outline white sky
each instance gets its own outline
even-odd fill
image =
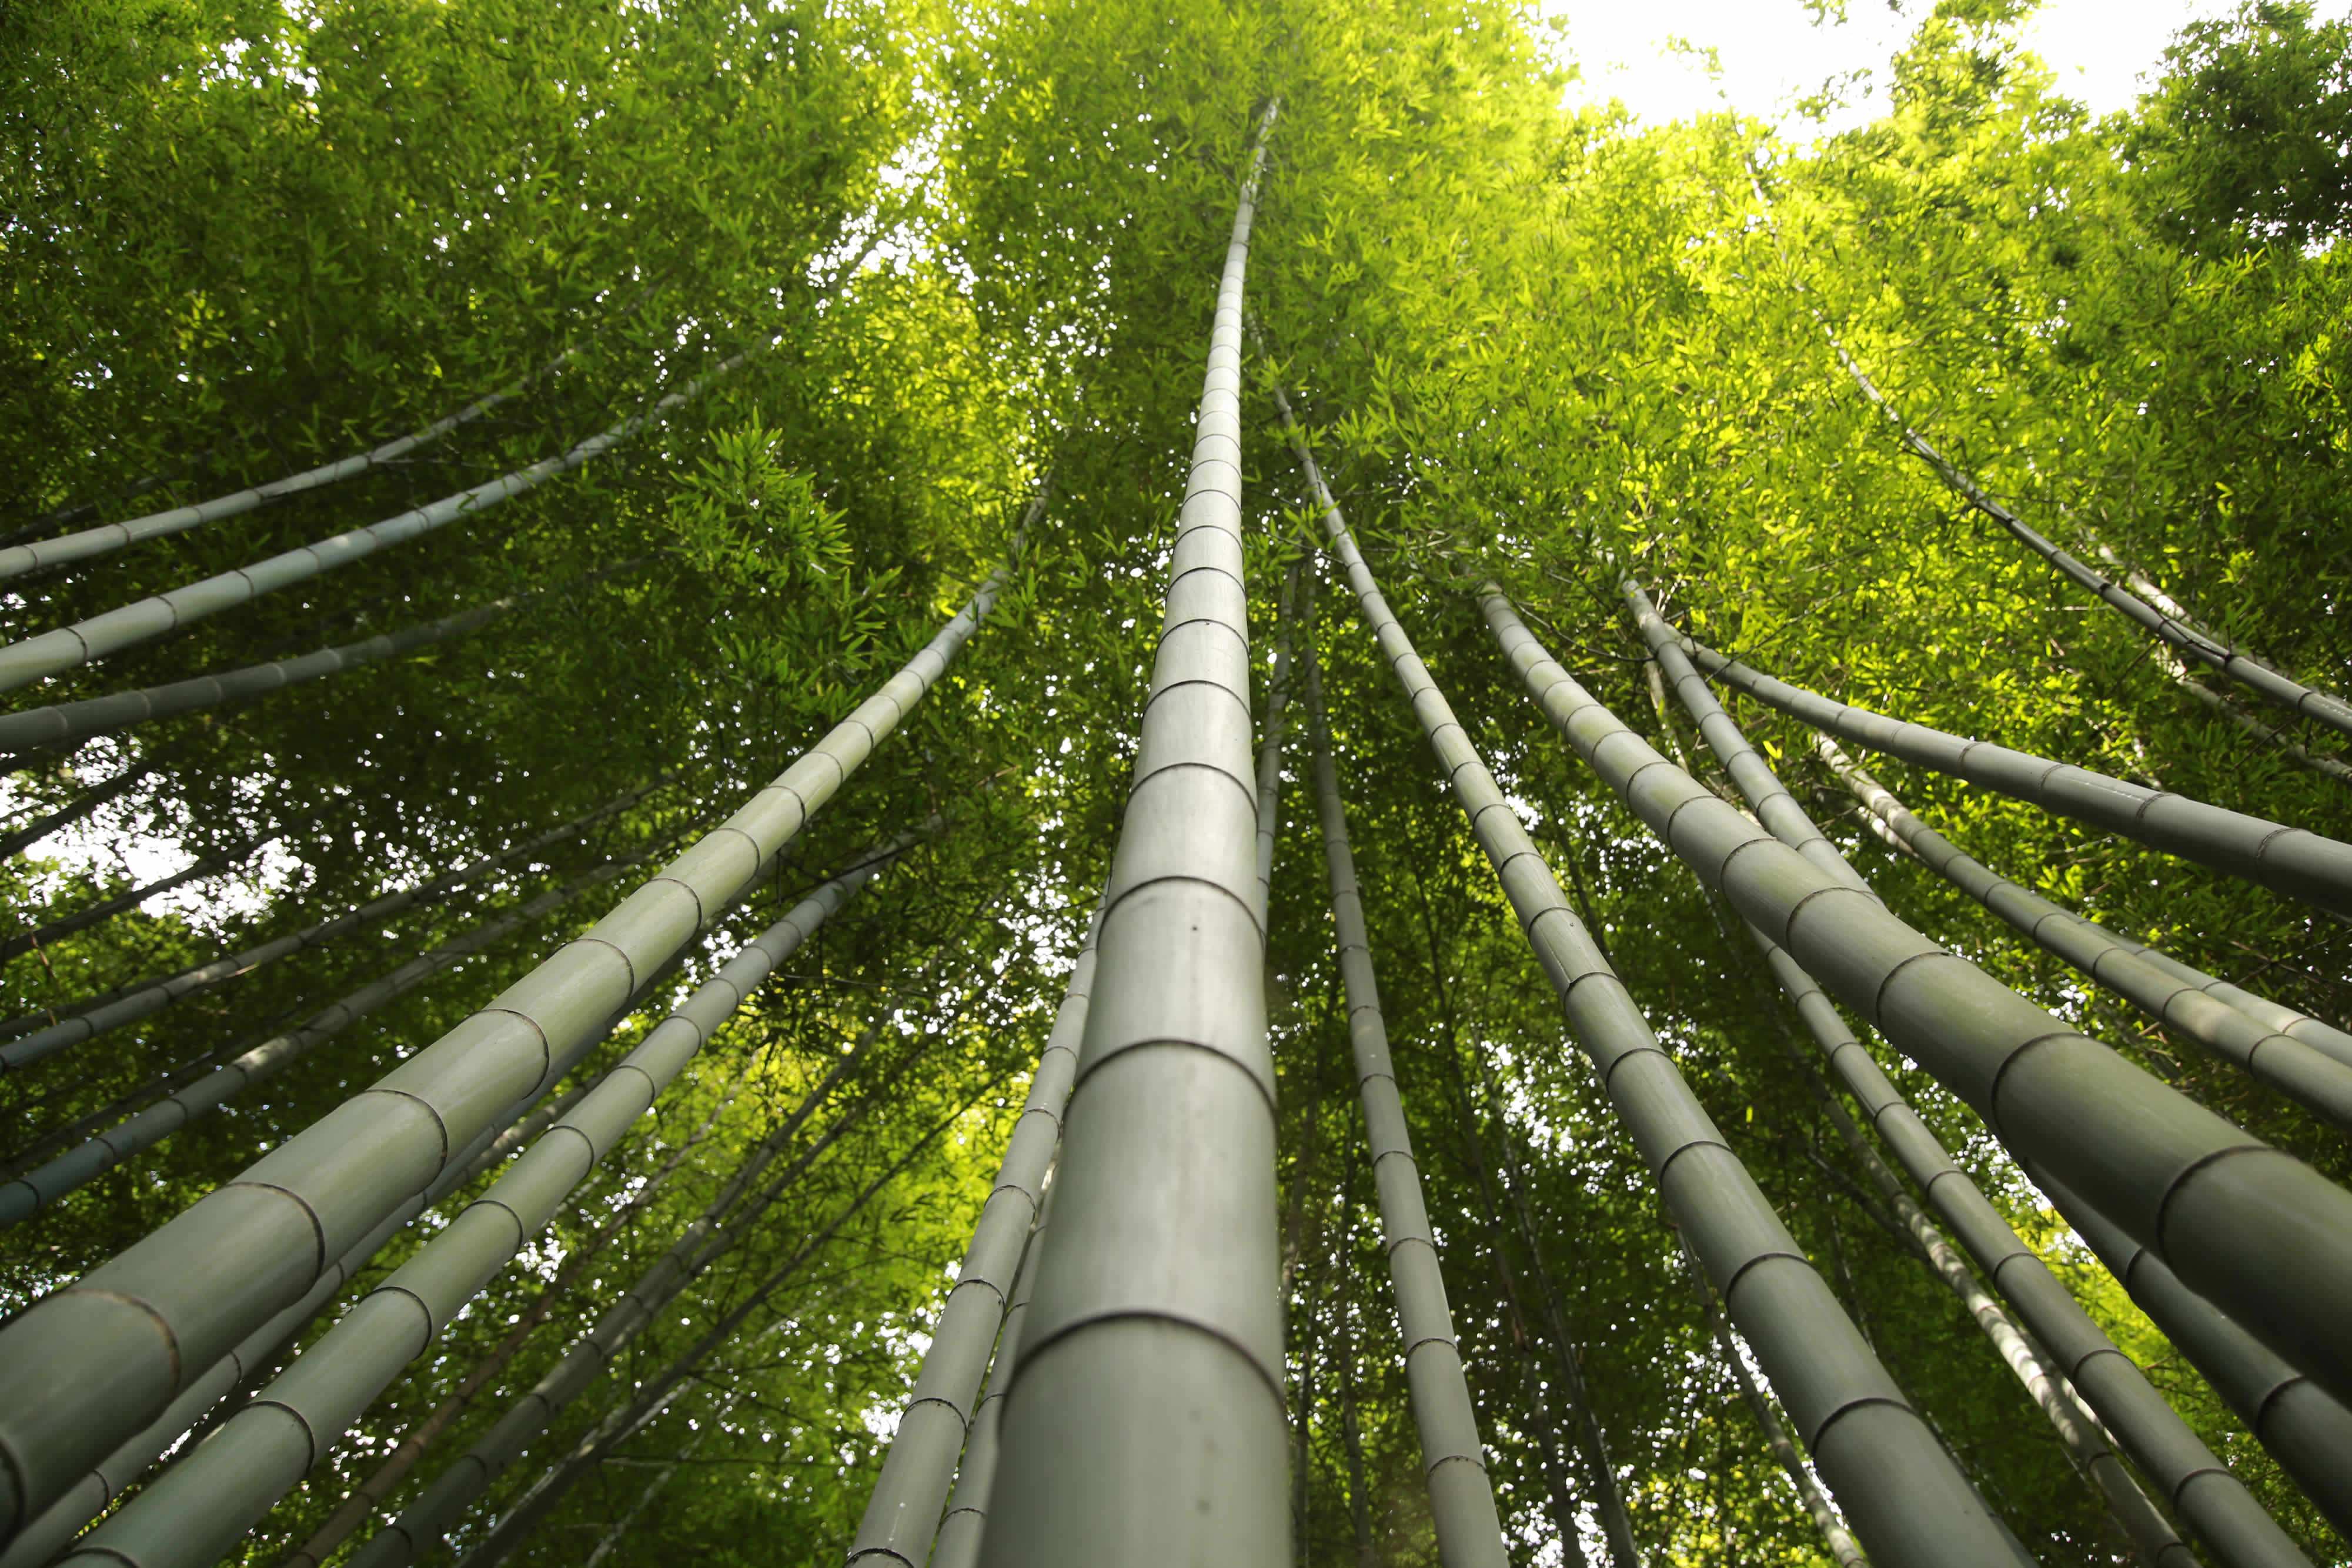
[[[1864,68],[1872,71],[1871,94],[1850,90],[1850,106],[1827,122],[1832,131],[1867,120],[1884,109],[1888,60],[1930,8],[1929,0],[1849,0],[1847,22],[1816,26],[1799,0],[1540,0],[1542,14],[1568,22],[1562,55],[1581,66],[1586,78],[1570,89],[1571,103],[1621,98],[1643,120],[1661,123],[1719,109],[1717,89],[1696,59],[1661,55],[1674,36],[1720,52],[1725,90],[1740,111],[1779,121],[1791,141],[1811,141],[1815,130],[1792,110],[1795,99],[1816,91],[1830,77]],[[2232,14],[2231,0],[2049,0],[2025,26],[2026,43],[2057,71],[2061,89],[2100,115],[2129,105],[2141,75],[2154,71],[2172,34],[2189,21]],[[2352,0],[2324,0],[2315,9],[2324,19],[2352,12]]]

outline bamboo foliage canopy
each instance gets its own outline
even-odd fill
[[[818,2],[68,1],[0,14],[0,713],[1,973],[0,1568],[92,1564],[1013,1563],[1409,1564],[2348,1563],[2351,936],[2344,913],[2352,454],[2352,25],[2270,3],[2190,26],[2126,111],[2094,119],[2025,47],[2012,0],[1914,7],[1882,113],[1841,131],[1560,107],[1577,39],[1506,5]]]

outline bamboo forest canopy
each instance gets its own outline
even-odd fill
[[[743,0],[67,0],[0,8],[0,1568],[546,1563],[1566,1564],[2352,1563],[2352,26],[2268,2],[2186,29],[2130,110],[2094,119],[2020,43],[2024,4],[1916,0],[1883,119],[1810,141],[1732,111],[1664,126],[1564,101],[1575,37],[1510,5]]]

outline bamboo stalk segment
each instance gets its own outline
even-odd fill
[[[1595,942],[1570,911],[1554,878],[1391,611],[1308,453],[1307,476],[1349,582],[1383,654],[1394,671],[1547,975],[1561,995],[1569,1025],[1672,1210],[1763,1366],[1864,1547],[1882,1568],[2024,1562],[2021,1553],[1884,1368],[1700,1105]]]
[[[899,673],[722,825],[703,837],[592,928],[441,1039],[126,1252],[0,1326],[0,1533],[45,1506],[91,1462],[154,1417],[193,1375],[307,1289],[330,1260],[408,1195],[425,1188],[499,1107],[552,1081],[554,1067],[591,1041],[603,1019],[762,875],[774,858],[929,689],[996,601],[1011,569],[1003,567]]]
[[[0,961],[14,957],[61,937],[99,924],[111,916],[187,884],[218,873],[247,860],[275,841],[275,834],[208,856],[173,874],[129,890],[25,932],[0,939]]]
[[[1346,1013],[1392,1289],[1439,1554],[1444,1568],[1506,1568],[1508,1558],[1423,1196],[1422,1180],[1391,1062],[1323,698],[1319,668],[1311,646],[1302,650],[1307,706]]]
[[[67,1560],[111,1561],[142,1568],[197,1567],[214,1561],[328,1451],[369,1404],[546,1222],[760,981],[904,846],[904,841],[819,888],[742,951],[657,1027],[491,1186],[350,1312],[230,1421],[110,1519]]]
[[[1133,783],[1105,898],[1095,985],[1057,1181],[1059,1195],[1003,1415],[1001,1459],[981,1559],[991,1568],[1103,1568],[1107,1564],[1193,1561],[1236,1568],[1287,1568],[1287,1447],[1276,1213],[1274,1083],[1267,1041],[1255,846],[1256,828],[1241,499],[1241,362],[1244,280],[1257,184],[1276,108],[1269,105],[1255,132],[1226,250],[1154,674],[1141,725]]]
[[[1998,746],[1969,739],[1844,705],[1768,675],[1684,637],[1681,647],[1699,669],[1793,718],[1846,741],[1996,790],[2196,862],[2230,873],[2336,914],[2352,915],[2352,844]]]
[[[1060,1137],[1087,1021],[1097,962],[1096,926],[1078,957],[975,1233],[933,1332],[912,1393],[849,1551],[849,1563],[926,1568],[992,1355],[999,1342]]]
[[[1055,1189],[1050,1183],[1024,1252],[988,1375],[987,1386],[972,1422],[952,1490],[931,1549],[929,1568],[976,1568],[986,1523],[990,1497],[1001,1451],[1001,1427],[1004,1400],[1013,1376],[1041,1252],[1039,1239],[1052,1222]]]
[[[2341,1396],[2352,1385],[2352,1344],[2340,1331],[2345,1304],[2352,1301],[2352,1194],[2196,1104],[1904,925],[1873,897],[1829,876],[1669,763],[1582,689],[1534,640],[1498,590],[1486,590],[1483,607],[1507,659],[1571,746],[1668,846],[1813,976],[1971,1106],[2013,1153],[2043,1165],[2291,1362]]]

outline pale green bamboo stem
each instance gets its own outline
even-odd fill
[[[875,1568],[926,1568],[992,1349],[997,1344],[1061,1134],[1087,1023],[1097,961],[1097,920],[1079,955],[994,1184],[930,1339],[908,1406],[903,1412],[850,1549],[848,1563]]]
[[[299,1061],[356,1021],[408,993],[455,964],[479,952],[582,894],[615,878],[647,857],[643,854],[604,865],[423,954],[352,992],[292,1030],[274,1037],[125,1120],[122,1124],[0,1186],[0,1228],[19,1222]]]
[[[2352,1542],[2352,1411],[2261,1345],[2208,1301],[2188,1290],[2171,1270],[2060,1184],[2050,1183],[2050,1196],[2095,1253],[2170,1342],[2199,1371],[2347,1542]]]
[[[0,692],[12,690],[120,652],[262,595],[334,570],[498,504],[582,465],[699,393],[711,382],[737,368],[748,356],[740,353],[684,387],[562,454],[363,528],[334,536],[5,647],[0,647]]]
[[[881,867],[877,858],[827,883],[743,951],[650,1034],[494,1185],[351,1311],[239,1413],[92,1534],[67,1562],[128,1563],[139,1568],[202,1568],[216,1559],[326,1452],[370,1403],[541,1228],[699,1050],[716,1026],[740,1007],[747,991]]]
[[[1681,649],[1700,669],[1775,709],[1843,740],[1983,786],[2190,861],[2229,873],[2340,915],[2352,915],[2352,844],[2037,757],[1918,726],[1839,703],[1762,674],[1684,637]]]
[[[88,928],[127,910],[186,884],[217,873],[251,857],[276,839],[274,834],[203,859],[169,876],[130,890],[27,931],[0,940],[0,962],[16,956],[68,935]]]
[[[1487,590],[1484,607],[1506,657],[1579,754],[1707,884],[1972,1108],[2021,1157],[2042,1162],[2286,1358],[2339,1395],[2352,1386],[2352,1342],[2342,1333],[2342,1313],[2352,1298],[2352,1195],[2179,1094],[1894,918],[1874,898],[1829,876],[1667,762],[1580,688],[1528,632],[1498,590]]]
[[[1267,710],[1258,753],[1255,776],[1257,809],[1256,857],[1258,888],[1255,910],[1262,929],[1266,923],[1276,844],[1280,827],[1279,796],[1282,747],[1289,692],[1296,626],[1303,610],[1311,612],[1314,578],[1302,559],[1294,563],[1286,574],[1277,615],[1277,632],[1267,687]]]
[[[1055,1188],[1050,1179],[1045,1199],[1024,1250],[989,1372],[986,1391],[976,1412],[949,1501],[931,1550],[929,1568],[976,1568],[986,1524],[990,1497],[1001,1452],[1001,1426],[1004,1403],[1017,1364],[1021,1339],[1036,1276],[1041,1237],[1052,1222]]]
[[[1337,507],[1310,467],[1318,504],[1365,619],[1400,681],[1538,961],[1562,998],[1569,1024],[1677,1222],[1700,1255],[1856,1533],[1880,1568],[2019,1563],[2022,1554],[1885,1369],[1708,1117],[1591,935],[1573,915],[1549,870],[1392,614]]]
[[[1003,567],[909,664],[778,779],[582,936],[432,1045],[142,1242],[0,1327],[0,1533],[40,1509],[94,1460],[161,1412],[190,1375],[307,1290],[325,1260],[411,1192],[424,1188],[495,1107],[549,1082],[556,1065],[593,1042],[593,1030],[646,977],[684,950],[698,930],[759,883],[768,865],[937,680],[997,599],[1011,569]]]
[[[2186,978],[2149,961],[2144,945],[2128,942],[1982,865],[1913,814],[1887,789],[1839,751],[1824,755],[1862,803],[1921,861],[2044,949],[2130,1001],[2167,1027],[2345,1130],[2352,1130],[2352,1056],[2345,1059],[2269,1026],[2210,993],[2207,975]]]
[[[118,732],[152,720],[215,706],[236,699],[265,695],[467,635],[499,618],[517,601],[508,599],[408,628],[331,648],[209,675],[0,716],[0,752],[21,752],[38,746],[71,744],[98,735]]]
[[[1169,1561],[1215,1563],[1223,1568],[1287,1568],[1287,1427],[1276,1222],[1274,1082],[1265,1013],[1262,929],[1257,919],[1249,653],[1241,502],[1241,355],[1244,280],[1256,190],[1276,109],[1269,105],[1254,135],[1226,250],[1157,660],[1101,926],[1096,984],[1061,1166],[1061,1200],[1045,1248],[1006,1411],[982,1561],[990,1568],[1083,1568]]]
[[[1319,667],[1311,646],[1302,650],[1306,698],[1347,1020],[1377,1193],[1386,1254],[1440,1559],[1445,1568],[1506,1568],[1508,1560],[1468,1386],[1390,1051],[1323,700]]]
[[[163,537],[234,516],[364,473],[395,460],[478,417],[519,394],[526,383],[519,382],[421,429],[365,452],[276,480],[202,502],[33,543],[0,549],[0,581],[43,568],[86,559],[153,538]],[[551,371],[567,356],[560,355],[545,368]]]
[[[648,785],[507,849],[413,887],[383,896],[345,914],[237,953],[153,981],[138,982],[86,1003],[76,1004],[68,1015],[30,1034],[0,1046],[0,1071],[14,1070],[159,1010],[191,995],[244,976],[281,957],[326,944],[418,904],[429,903],[498,867],[565,840],[638,801],[659,787]],[[31,1021],[20,1019],[0,1026],[0,1030]]]
[[[1836,1509],[1804,1464],[1803,1458],[1771,1400],[1756,1381],[1736,1341],[1702,1264],[1687,1245],[1678,1243],[1676,1249],[1687,1271],[1717,1347],[1768,1446],[1799,1495],[1799,1499],[1840,1568],[1868,1568],[1867,1562]]]

